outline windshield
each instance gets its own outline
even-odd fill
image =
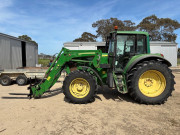
[[[118,55],[123,55],[125,53],[133,53],[135,48],[134,49],[135,43],[135,35],[117,35],[117,55],[120,56]]]

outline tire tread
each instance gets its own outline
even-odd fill
[[[145,61],[136,65],[135,67],[130,70],[129,75],[127,75],[127,83],[129,91],[130,96],[136,101],[140,103],[147,104],[161,104],[165,103],[166,100],[167,102],[167,98],[172,95],[173,94],[171,94],[174,89],[174,83],[175,85],[174,76],[172,73],[171,69],[169,69],[167,65],[159,61],[151,60],[149,62]],[[138,95],[132,86],[134,79],[135,74],[141,70],[143,68],[148,66],[152,66],[155,65],[162,66],[166,68],[167,72],[169,72],[171,81],[170,85],[171,84],[170,88],[171,88],[168,92],[164,97],[157,101],[149,101],[149,102],[142,100],[140,96]]]
[[[90,102],[94,101],[95,96],[97,92],[97,83],[93,76],[88,72],[80,70],[74,70],[76,71],[72,71],[69,75],[67,75],[63,82],[63,86],[62,89],[63,87],[63,92],[65,96],[65,99],[66,97],[69,101],[69,102],[73,103],[77,104],[75,103],[82,104],[86,104]],[[95,88],[94,93],[89,99],[86,99],[82,101],[77,100],[73,100],[69,95],[65,87],[67,84],[68,86],[68,80],[73,76],[79,76],[79,74],[89,77],[89,79],[93,81],[93,84],[95,84]]]

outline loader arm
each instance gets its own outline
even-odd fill
[[[101,51],[95,50],[82,51],[76,50],[71,50],[64,48],[62,48],[62,49],[49,68],[45,74],[44,79],[42,79],[40,83],[35,85],[29,85],[31,86],[27,88],[30,89],[30,94],[28,95],[31,99],[31,97],[37,98],[35,97],[40,97],[42,95],[48,90],[56,83],[58,79],[61,75],[62,70],[67,66],[66,63],[70,61],[77,61],[72,59],[75,58],[81,57],[85,57],[89,56],[94,58],[93,59],[92,61],[86,61],[87,62],[90,64],[93,64],[96,68],[99,64],[96,62],[99,60],[97,60],[102,53]],[[85,61],[81,61],[84,62],[86,62]]]

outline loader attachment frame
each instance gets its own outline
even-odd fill
[[[89,67],[91,67],[99,69],[99,70],[103,68],[100,68],[100,61],[102,62],[101,57],[102,59],[102,51],[100,50],[81,50],[83,51],[77,50],[71,50],[64,48],[62,48],[62,49],[53,62],[45,74],[44,78],[42,79],[40,83],[34,85],[30,84],[30,87],[27,88],[30,90],[30,95],[29,93],[28,97],[33,98],[31,97],[37,98],[44,94],[47,90],[48,90],[56,83],[58,79],[61,75],[62,70],[64,69],[68,70],[66,71],[69,75],[70,70],[69,69],[68,62],[71,62],[82,63],[78,65],[81,66],[85,64],[83,63],[87,63]],[[82,60],[78,58],[92,57],[92,59],[90,60]]]
[[[44,78],[43,78],[39,84],[32,85],[30,82],[30,87],[27,88],[31,91],[30,92],[28,96],[28,97],[32,98],[33,97],[39,97],[45,92],[51,88],[57,81],[60,76],[62,71],[64,67],[63,66],[65,62],[66,64],[66,61],[64,57],[65,57],[63,52],[66,52],[66,50],[67,49],[63,48],[53,62],[45,74]],[[48,79],[45,79],[46,78]]]

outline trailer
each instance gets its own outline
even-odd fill
[[[1,85],[6,86],[10,85],[13,82],[11,81],[16,81],[17,84],[21,86],[24,85],[25,85],[29,82],[27,81],[31,78],[32,79],[38,78],[36,79],[42,79],[44,76],[48,68],[49,67],[23,67],[25,68],[9,69],[5,69],[0,71],[0,81]]]

